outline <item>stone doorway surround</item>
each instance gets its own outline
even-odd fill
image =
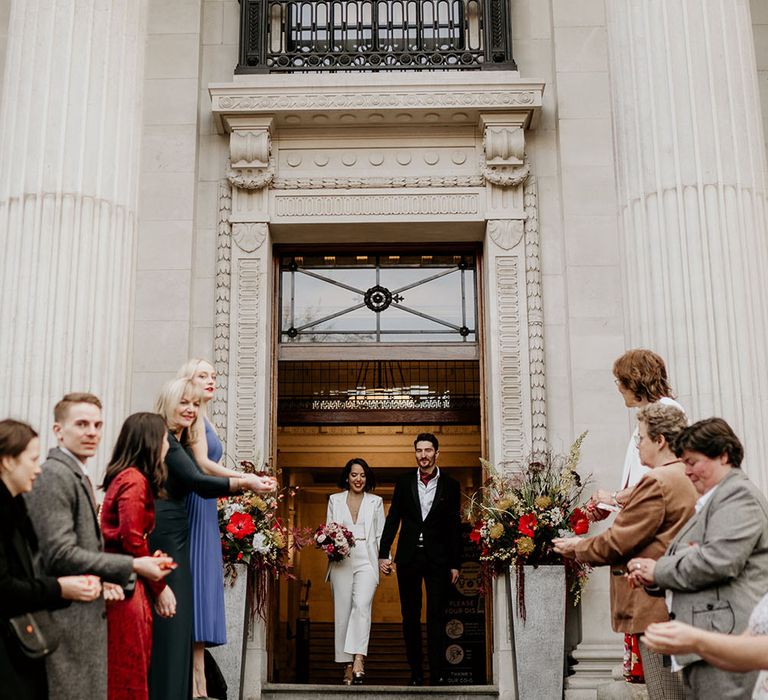
[[[483,241],[483,262],[480,286],[486,400],[485,457],[503,468],[512,468],[527,451],[547,445],[544,358],[536,185],[525,151],[525,130],[534,128],[542,103],[544,83],[520,79],[517,72],[482,71],[463,73],[251,75],[228,84],[210,84],[211,105],[218,131],[229,136],[229,169],[220,183],[216,296],[215,361],[221,388],[212,414],[231,461],[269,456],[273,448],[274,280],[272,244],[421,243]],[[265,626],[256,624],[244,642],[230,641],[229,656],[245,665],[235,676],[245,698],[258,696],[269,679]],[[502,699],[516,697],[504,582],[494,595],[493,680]]]

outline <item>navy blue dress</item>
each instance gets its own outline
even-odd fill
[[[226,627],[224,603],[224,585],[222,555],[216,499],[204,498],[193,492],[187,496],[186,504],[189,520],[190,542],[190,559],[193,588],[194,622],[194,641],[204,643],[209,647],[226,644]],[[218,463],[223,453],[223,446],[210,423],[205,419],[205,430],[209,460]]]

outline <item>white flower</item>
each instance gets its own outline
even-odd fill
[[[564,518],[564,514],[562,510],[558,507],[553,507],[548,511],[548,515],[551,523],[554,524],[561,522]]]
[[[260,554],[267,554],[270,549],[268,541],[266,537],[263,533],[259,532],[254,535],[253,540],[253,546],[254,550]]]
[[[241,504],[237,503],[228,503],[225,507],[224,511],[226,520],[229,520],[235,512],[245,512],[245,510]]]

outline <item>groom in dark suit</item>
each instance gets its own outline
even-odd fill
[[[421,433],[414,442],[418,470],[405,475],[397,481],[380,543],[379,564],[382,573],[389,574],[393,565],[389,550],[400,527],[400,533],[395,560],[407,657],[411,670],[411,685],[423,685],[421,630],[422,580],[425,585],[427,596],[427,638],[431,685],[443,684],[443,638],[444,614],[451,586],[458,580],[461,548],[460,484],[438,468],[439,442],[432,433]]]

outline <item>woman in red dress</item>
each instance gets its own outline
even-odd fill
[[[167,430],[162,417],[152,413],[137,413],[128,417],[123,425],[102,485],[106,492],[101,512],[102,531],[107,552],[122,553],[136,557],[149,556],[148,537],[155,525],[154,498],[165,494],[163,489],[167,475],[164,459],[168,448]],[[106,590],[108,633],[108,700],[148,700],[147,682],[152,640],[152,601],[161,616],[169,617],[175,614],[176,601],[173,593],[164,581],[154,582],[138,578],[132,591]]]

